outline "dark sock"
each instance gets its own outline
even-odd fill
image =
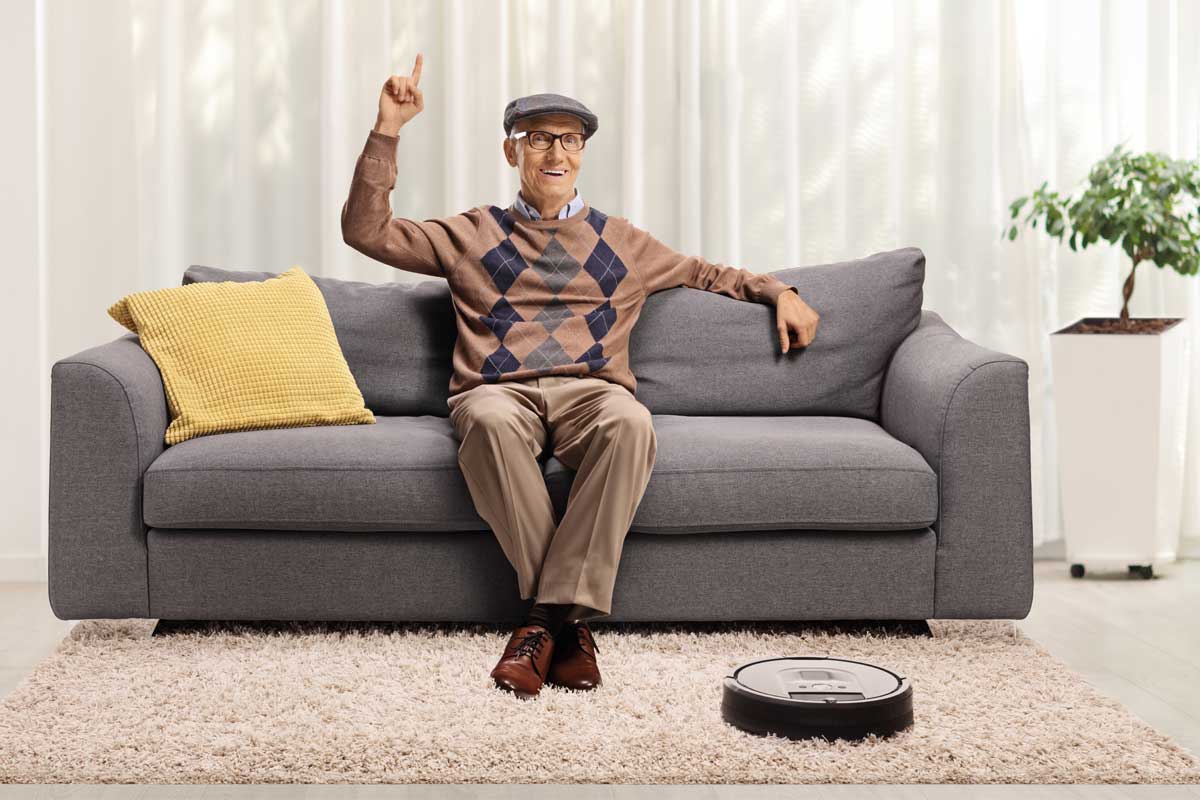
[[[571,608],[573,604],[553,604],[535,603],[529,611],[525,621],[524,625],[537,624],[546,627],[551,634],[556,636],[562,628],[567,614]]]

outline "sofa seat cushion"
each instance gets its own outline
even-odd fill
[[[394,530],[487,530],[487,524],[477,515],[457,462],[458,445],[448,418],[433,416],[378,416],[375,426],[319,426],[224,433],[195,438],[167,448],[149,467],[144,479],[143,508],[146,525],[162,528],[223,528],[349,531]]]
[[[917,451],[893,437],[872,421],[848,416],[703,416],[653,415],[658,455],[648,484],[630,530],[659,533],[693,533],[718,531],[791,529],[914,530],[933,525],[938,513],[937,475]],[[557,508],[562,508],[575,473],[555,458],[546,465],[547,481]]]

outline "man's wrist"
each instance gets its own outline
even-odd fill
[[[403,127],[402,124],[391,123],[387,123],[377,120],[373,130],[378,133],[388,136],[394,137],[398,136],[399,130]]]
[[[799,299],[799,293],[797,288],[789,285],[785,285],[771,298],[773,305],[778,305],[785,294],[793,293]]]

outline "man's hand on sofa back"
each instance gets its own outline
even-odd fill
[[[791,347],[807,347],[815,337],[820,318],[818,313],[801,298],[797,290],[793,288],[780,293],[776,299],[776,324],[782,352],[787,353]]]

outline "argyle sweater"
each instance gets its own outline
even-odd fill
[[[682,255],[620,216],[609,216],[585,203],[582,210],[565,219],[529,220],[512,206],[480,205],[451,217],[418,221],[393,217],[389,199],[398,175],[396,154],[399,137],[371,131],[356,166],[341,218],[344,241],[356,250],[399,269],[447,279],[456,316],[457,340],[453,351],[450,396],[485,383],[553,375],[598,377],[621,385],[636,394],[636,380],[629,364],[628,341],[646,298],[657,291],[682,286],[718,293],[740,300],[774,304],[779,294],[793,288],[772,276]]]

